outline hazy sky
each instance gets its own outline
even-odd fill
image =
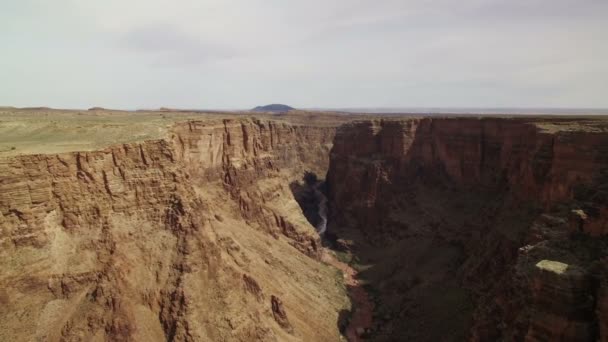
[[[405,106],[460,107],[608,107],[608,0],[316,0],[102,0],[0,0],[0,105],[71,107],[155,108],[162,106],[188,108],[246,108],[278,101],[298,107],[401,107]]]

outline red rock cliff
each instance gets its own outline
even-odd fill
[[[232,120],[177,123],[168,139],[113,146],[97,152],[78,152],[55,155],[31,155],[0,159],[0,261],[3,266],[0,272],[0,340],[174,340],[178,341],[211,340],[336,340],[339,335],[336,325],[338,310],[347,303],[333,281],[334,271],[310,258],[318,256],[318,237],[302,215],[289,189],[289,182],[299,178],[304,170],[326,171],[335,128],[311,125],[305,126],[243,118]],[[292,324],[287,331],[274,319],[273,306],[278,299]]]
[[[533,122],[513,119],[427,119],[362,121],[344,125],[338,130],[331,156],[331,165],[327,180],[331,185],[331,195],[336,205],[342,205],[341,209],[351,210],[364,216],[377,214],[378,209],[378,192],[383,187],[421,175],[464,188],[476,188],[503,189],[523,199],[537,201],[545,206],[573,199],[577,185],[593,184],[606,168],[608,149],[608,134],[604,132],[566,131],[546,132]],[[599,235],[608,233],[607,221],[603,220],[591,233]],[[349,178],[351,182],[341,182]]]
[[[459,328],[451,326],[445,312],[452,317],[470,317],[455,325],[468,324],[466,335],[473,340],[511,339],[516,340],[588,340],[597,336],[606,339],[602,300],[597,305],[592,298],[604,298],[604,292],[596,293],[597,270],[590,266],[606,253],[603,237],[608,233],[607,199],[608,169],[608,131],[602,121],[576,121],[564,119],[423,118],[372,120],[351,123],[340,127],[336,135],[327,178],[333,227],[346,232],[356,226],[365,237],[353,245],[362,245],[360,258],[373,265],[367,272],[367,280],[380,291],[379,300],[395,303],[386,315],[385,323],[377,328],[378,341],[383,336],[422,340],[435,340],[459,334]],[[548,273],[537,266],[543,260],[562,264],[571,271]],[[443,298],[443,312],[434,308],[432,303]],[[600,331],[595,335],[595,321],[600,320]],[[570,210],[583,213],[571,218]],[[549,308],[544,303],[548,301],[558,302]],[[462,288],[469,292],[470,300],[461,292]],[[572,234],[586,233],[573,240]],[[383,252],[364,252],[379,249]]]

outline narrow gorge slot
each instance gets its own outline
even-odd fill
[[[345,258],[347,250],[340,246],[340,238],[329,230],[329,202],[326,194],[327,186],[324,180],[318,178],[314,173],[307,171],[299,182],[292,184],[292,190],[304,214],[320,236],[322,243],[327,249],[323,255],[322,260],[336,268],[342,273],[342,279],[349,297],[351,304],[350,310],[343,310],[338,317],[337,326],[349,342],[356,342],[361,341],[370,336],[373,321],[374,305],[365,285],[358,277],[358,270],[352,267],[351,262]]]
[[[320,189],[324,183],[320,182],[314,186],[314,192],[316,199],[318,211],[319,221],[316,227],[318,233],[322,238],[325,233],[327,229],[328,223],[328,200],[325,194]]]

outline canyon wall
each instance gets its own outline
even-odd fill
[[[329,152],[332,146],[336,128],[334,127],[308,125],[296,126],[284,123],[253,120],[225,120],[220,124],[201,123],[191,122],[176,126],[172,138],[176,147],[177,158],[186,169],[190,183],[196,186],[203,186],[207,183],[221,180],[224,187],[239,204],[241,215],[248,220],[255,220],[263,226],[277,228],[281,231],[269,231],[273,235],[282,234],[290,238],[290,242],[297,248],[314,257],[318,257],[320,244],[318,236],[311,233],[307,224],[294,225],[277,210],[270,209],[275,205],[281,206],[285,203],[272,203],[277,193],[290,193],[290,182],[301,180],[306,171],[325,175],[329,165]],[[298,207],[292,207],[297,213]]]
[[[240,341],[337,340],[340,336],[336,326],[338,312],[349,305],[335,270],[319,262],[319,238],[303,216],[289,188],[289,183],[300,179],[305,170],[325,173],[335,130],[332,126],[298,125],[275,121],[244,118],[176,123],[166,139],[112,146],[99,151],[65,153],[53,155],[27,155],[0,159],[0,264],[0,340],[21,340],[126,340],[159,341],[229,340]]]
[[[544,132],[533,123],[524,120],[486,119],[414,119],[408,120],[363,121],[346,125],[339,130],[332,154],[332,168],[328,178],[332,185],[332,194],[336,202],[353,202],[358,193],[366,194],[364,203],[360,203],[363,215],[368,214],[365,208],[374,206],[378,198],[377,194],[382,183],[393,182],[422,175],[435,181],[447,182],[451,186],[481,189],[502,189],[527,200],[534,200],[545,206],[561,201],[573,199],[577,185],[591,184],[605,172],[608,155],[607,136],[606,132],[565,131],[554,133]],[[601,235],[608,233],[606,224],[598,224],[596,234]],[[347,184],[338,180],[353,177],[357,182]],[[376,213],[379,208],[375,208],[370,214]],[[598,214],[601,208],[595,208]]]
[[[605,294],[597,285],[605,266],[598,261],[607,254],[604,236],[608,233],[607,199],[608,189],[608,133],[601,122],[561,119],[423,118],[419,119],[369,120],[346,124],[338,129],[331,155],[331,164],[327,179],[333,226],[338,235],[347,236],[363,265],[370,265],[362,275],[379,294],[377,299],[386,312],[378,312],[375,340],[407,339],[434,340],[457,336],[474,340],[592,340],[596,337],[607,338],[603,305]],[[563,270],[547,269],[543,265],[565,265]],[[360,233],[350,233],[348,227],[357,227]],[[547,301],[558,302],[548,307]]]

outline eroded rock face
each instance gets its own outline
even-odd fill
[[[333,271],[316,261],[319,251],[319,238],[303,216],[289,189],[289,182],[302,176],[304,170],[326,171],[335,128],[291,125],[284,123],[246,119],[219,121],[189,122],[174,125],[169,139],[120,145],[94,152],[20,156],[0,160],[0,262],[3,266],[0,272],[0,340],[76,340],[203,341],[228,340],[241,341],[336,340],[340,337],[335,324],[341,307],[347,305],[345,295],[336,288]],[[281,308],[294,319],[291,333],[276,325],[274,313],[265,298],[266,292],[282,296]]]
[[[292,222],[282,212],[270,210],[264,200],[271,199],[277,191],[289,191],[289,182],[301,178],[306,170],[325,175],[329,161],[329,151],[333,142],[336,127],[295,126],[284,123],[254,120],[225,120],[214,125],[206,122],[193,122],[175,126],[173,138],[177,157],[186,169],[191,181],[202,183],[221,180],[224,187],[238,203],[242,214],[246,220],[255,221],[275,235],[284,235],[290,238],[290,244],[307,254],[318,258],[320,243],[317,235],[309,231],[308,226],[304,231]],[[275,178],[276,182],[268,181]]]
[[[597,303],[596,306],[596,312],[598,320],[599,330],[599,340],[603,342],[608,341],[608,259],[604,259],[601,265],[600,278],[600,282],[598,288],[598,292],[596,298]]]
[[[421,176],[454,186],[469,188],[508,191],[525,200],[534,199],[545,205],[573,198],[576,184],[591,184],[605,167],[607,150],[607,134],[565,131],[555,133],[543,132],[536,124],[521,120],[481,119],[428,119],[364,121],[345,125],[338,131],[332,155],[332,165],[327,179],[332,185],[331,194],[337,205],[341,203],[356,204],[362,211],[362,221],[372,220],[382,209],[373,206],[384,199],[379,198],[381,189],[395,182]],[[340,183],[339,179],[349,179],[351,177],[356,181]],[[363,197],[357,203],[356,196]]]
[[[593,287],[590,275],[586,270],[575,265],[570,265],[560,262],[548,260],[542,260],[535,265],[536,271],[531,286],[533,302],[529,329],[525,341],[544,341],[549,340],[572,341],[586,341],[594,339],[594,306]]]
[[[271,306],[273,314],[275,320],[282,328],[291,333],[293,330],[288,318],[282,302],[277,296],[271,295]]]
[[[606,254],[606,171],[608,167],[608,134],[603,123],[590,124],[586,129],[570,128],[568,120],[492,119],[463,118],[449,119],[424,118],[420,119],[370,120],[343,125],[337,132],[327,178],[333,228],[353,241],[356,256],[370,266],[363,275],[379,293],[379,325],[374,334],[374,340],[439,340],[450,336],[478,340],[586,340],[596,338],[595,323],[602,311],[596,303],[595,272],[588,267]],[[570,271],[553,278],[533,266],[545,259],[580,267],[580,277],[573,277]],[[554,302],[544,311],[539,309],[545,300]],[[350,232],[349,227],[358,227],[357,233]],[[570,215],[578,209],[576,218]]]

